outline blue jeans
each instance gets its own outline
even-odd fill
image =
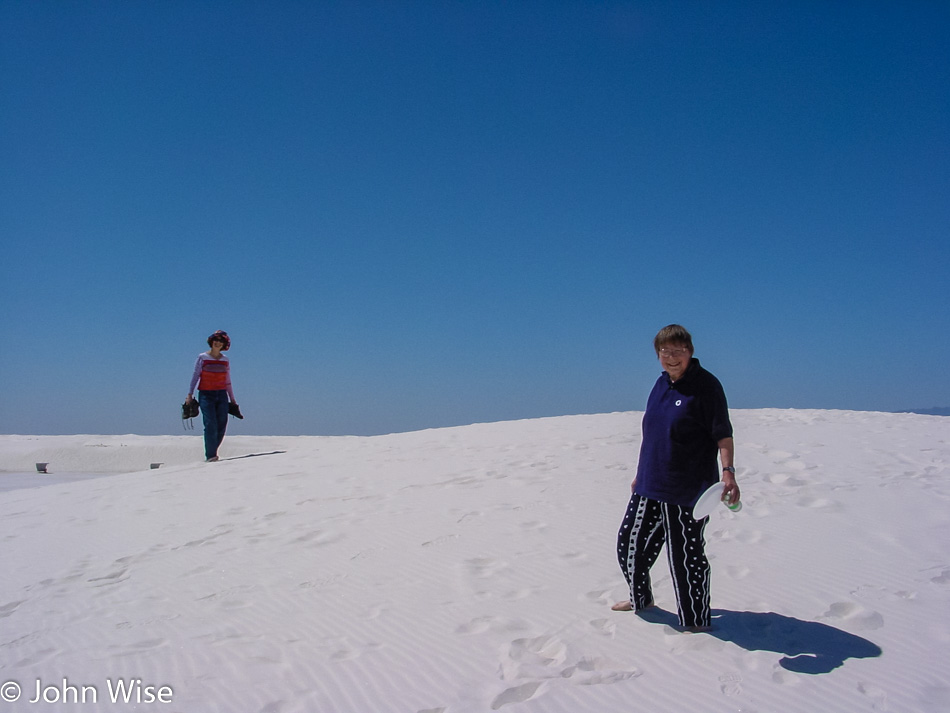
[[[199,391],[199,404],[203,419],[205,451],[206,459],[217,457],[218,449],[224,438],[227,426],[229,400],[227,391],[223,390]]]

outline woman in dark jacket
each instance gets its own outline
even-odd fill
[[[643,611],[654,606],[650,570],[665,543],[674,585],[680,625],[690,631],[708,630],[710,626],[709,586],[709,564],[704,551],[704,530],[709,517],[696,521],[693,517],[693,507],[701,494],[722,477],[724,498],[736,504],[741,496],[735,480],[733,432],[724,391],[719,381],[694,358],[691,334],[680,325],[668,325],[657,334],[653,345],[664,371],[650,394],[642,423],[642,440],[637,474],[632,484],[632,496],[618,535],[618,560],[630,590],[630,600],[613,605],[615,611]]]

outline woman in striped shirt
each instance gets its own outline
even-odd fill
[[[203,419],[204,429],[205,455],[208,462],[218,461],[218,450],[225,435],[230,404],[234,403],[235,411],[237,406],[231,384],[228,357],[223,353],[230,348],[230,339],[226,332],[218,330],[208,338],[209,351],[198,355],[186,400],[191,403],[196,385],[199,393],[199,404]]]

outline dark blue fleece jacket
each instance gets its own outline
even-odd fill
[[[677,505],[692,506],[705,489],[720,480],[718,465],[718,441],[733,435],[725,394],[718,378],[701,367],[698,359],[693,358],[684,376],[676,382],[671,382],[666,372],[661,375],[650,394],[642,423],[642,441],[634,493],[648,498]]]

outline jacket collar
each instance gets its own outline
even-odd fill
[[[663,371],[663,375],[666,379],[668,385],[672,387],[673,386],[681,384],[688,381],[700,370],[701,366],[699,361],[696,357],[692,357],[686,371],[681,379],[675,382],[671,381],[669,375],[666,371]]]

